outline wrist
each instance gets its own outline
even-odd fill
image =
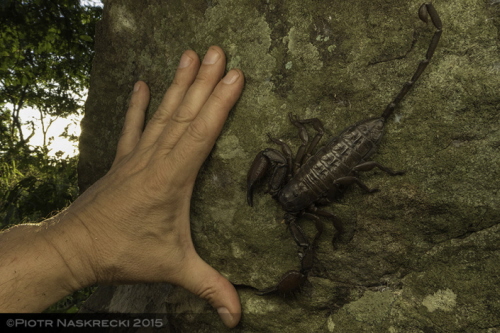
[[[54,260],[58,262],[57,266],[61,274],[62,287],[67,289],[70,294],[75,291],[97,283],[93,263],[92,239],[84,225],[77,217],[71,214],[69,210],[62,212],[54,217],[40,223],[41,234],[53,256]]]

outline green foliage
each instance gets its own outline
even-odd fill
[[[69,295],[50,307],[43,312],[47,313],[77,313],[82,303],[84,303],[97,288],[98,287],[88,287],[77,291],[70,295]]]
[[[76,168],[77,158],[60,159],[48,157],[39,149],[36,155],[29,155],[23,158],[6,160],[0,157],[0,186],[2,190],[0,200],[0,227],[26,222],[37,222],[46,218],[67,206],[76,198],[78,193]]]
[[[21,115],[29,108],[37,109],[45,120],[50,123],[50,117],[57,116],[65,117],[72,114],[79,114],[82,109],[81,98],[88,87],[93,52],[95,25],[102,12],[102,8],[81,6],[79,0],[3,0],[0,4],[0,179],[0,226],[15,224],[28,221],[36,222],[67,206],[77,196],[76,158],[58,159],[49,157],[47,146],[32,147],[27,143],[37,129],[33,128],[29,135],[22,132],[27,130],[22,125]],[[67,132],[62,135],[71,136]]]
[[[101,7],[89,7],[81,6],[78,0],[26,0],[8,1],[4,0],[0,9],[0,112],[6,112],[7,107],[11,112],[10,123],[6,123],[9,136],[2,137],[2,143],[9,148],[15,148],[17,141],[28,141],[23,135],[19,115],[27,107],[36,108],[47,116],[65,116],[80,112],[82,106],[80,99],[88,86],[92,59],[95,24],[102,12]]]

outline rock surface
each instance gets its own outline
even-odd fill
[[[240,67],[246,75],[246,88],[229,118],[212,153],[200,172],[192,202],[192,233],[199,254],[237,286],[243,309],[242,321],[234,331],[259,332],[500,332],[500,149],[500,55],[499,51],[500,3],[496,1],[449,0],[433,2],[443,21],[443,36],[429,67],[391,118],[375,160],[396,170],[406,170],[405,176],[391,177],[377,170],[360,175],[367,185],[382,190],[369,196],[357,188],[349,189],[341,200],[326,208],[342,219],[353,238],[333,249],[331,240],[335,232],[330,222],[324,218],[325,230],[319,241],[313,270],[301,291],[294,296],[255,296],[255,291],[275,284],[284,271],[299,268],[298,249],[282,221],[283,211],[261,186],[254,195],[254,208],[246,206],[246,173],[256,153],[266,147],[276,147],[266,139],[268,132],[295,147],[299,145],[296,128],[287,121],[289,111],[303,118],[319,117],[326,127],[325,139],[339,133],[344,127],[366,118],[378,116],[410,77],[423,58],[435,28],[418,20],[419,1],[376,0],[370,1],[310,1],[190,0],[183,1],[107,0],[99,30],[94,66],[80,144],[80,185],[83,191],[106,172],[111,164],[131,89],[136,80],[145,80],[151,88],[150,117],[172,79],[180,54],[190,47],[201,56],[212,43],[226,50],[229,68]],[[180,288],[165,288],[165,302],[149,312],[168,312],[171,323],[178,332],[220,332],[225,330],[213,308]],[[98,291],[85,307],[91,310],[93,302],[111,302],[110,290]],[[307,220],[299,222],[310,237],[314,236],[314,224]],[[124,299],[118,312],[136,309]],[[133,286],[114,289],[134,293]],[[145,289],[137,285],[137,294]],[[98,306],[101,311],[111,306]]]

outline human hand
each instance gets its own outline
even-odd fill
[[[178,285],[205,299],[217,309],[225,325],[233,327],[239,322],[241,314],[240,302],[235,289],[229,281],[199,257],[194,248],[190,231],[190,202],[195,179],[202,164],[210,152],[232,107],[240,96],[244,82],[243,72],[233,68],[221,81],[225,68],[225,57],[221,48],[213,46],[208,51],[201,65],[195,52],[187,51],[183,54],[173,82],[167,91],[158,109],[143,131],[145,113],[150,97],[148,86],[142,81],[137,82],[134,87],[114,162],[109,172],[86,191],[65,212],[65,221],[56,225],[55,231],[74,244],[80,244],[75,251],[87,253],[83,260],[76,261],[77,253],[64,252],[65,244],[61,241],[53,242],[68,262],[75,262],[70,269],[80,285],[118,283],[165,282]],[[73,272],[88,272],[78,275]]]

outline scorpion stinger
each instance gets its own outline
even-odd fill
[[[403,87],[394,100],[387,106],[382,115],[385,120],[392,114],[394,110],[405,96],[423,72],[429,63],[439,42],[442,31],[442,23],[437,12],[432,4],[433,3],[425,3],[420,6],[418,14],[420,19],[426,23],[428,22],[429,15],[433,24],[437,30],[436,30],[430,43],[424,60],[421,61],[418,66],[416,71],[411,79],[404,84]]]
[[[337,240],[351,240],[341,220],[335,215],[317,208],[335,201],[350,186],[355,184],[367,193],[377,193],[378,189],[368,187],[358,178],[358,174],[377,168],[389,175],[396,176],[405,174],[401,171],[395,171],[370,159],[377,149],[383,135],[386,121],[428,65],[437,47],[442,31],[442,24],[438,14],[432,4],[425,3],[420,7],[418,15],[425,22],[430,18],[436,30],[430,43],[424,60],[420,62],[410,81],[406,82],[396,97],[386,108],[380,117],[363,120],[347,128],[336,137],[332,138],[314,153],[314,151],[324,133],[323,124],[319,118],[301,119],[289,114],[290,121],[298,130],[302,143],[294,157],[288,145],[281,140],[270,137],[271,141],[281,147],[281,152],[268,147],[257,155],[248,173],[247,196],[248,203],[252,207],[252,192],[255,184],[267,174],[271,173],[268,192],[279,202],[285,212],[285,220],[292,235],[302,252],[301,266],[300,270],[291,270],[284,274],[277,285],[258,291],[259,296],[275,292],[288,293],[297,290],[306,280],[309,273],[312,269],[315,256],[315,246],[323,229],[318,216],[330,219],[337,232],[333,238],[334,248]],[[298,218],[310,218],[316,221],[317,234],[311,243],[297,223]],[[316,131],[316,135],[310,141],[305,125],[312,126]]]

